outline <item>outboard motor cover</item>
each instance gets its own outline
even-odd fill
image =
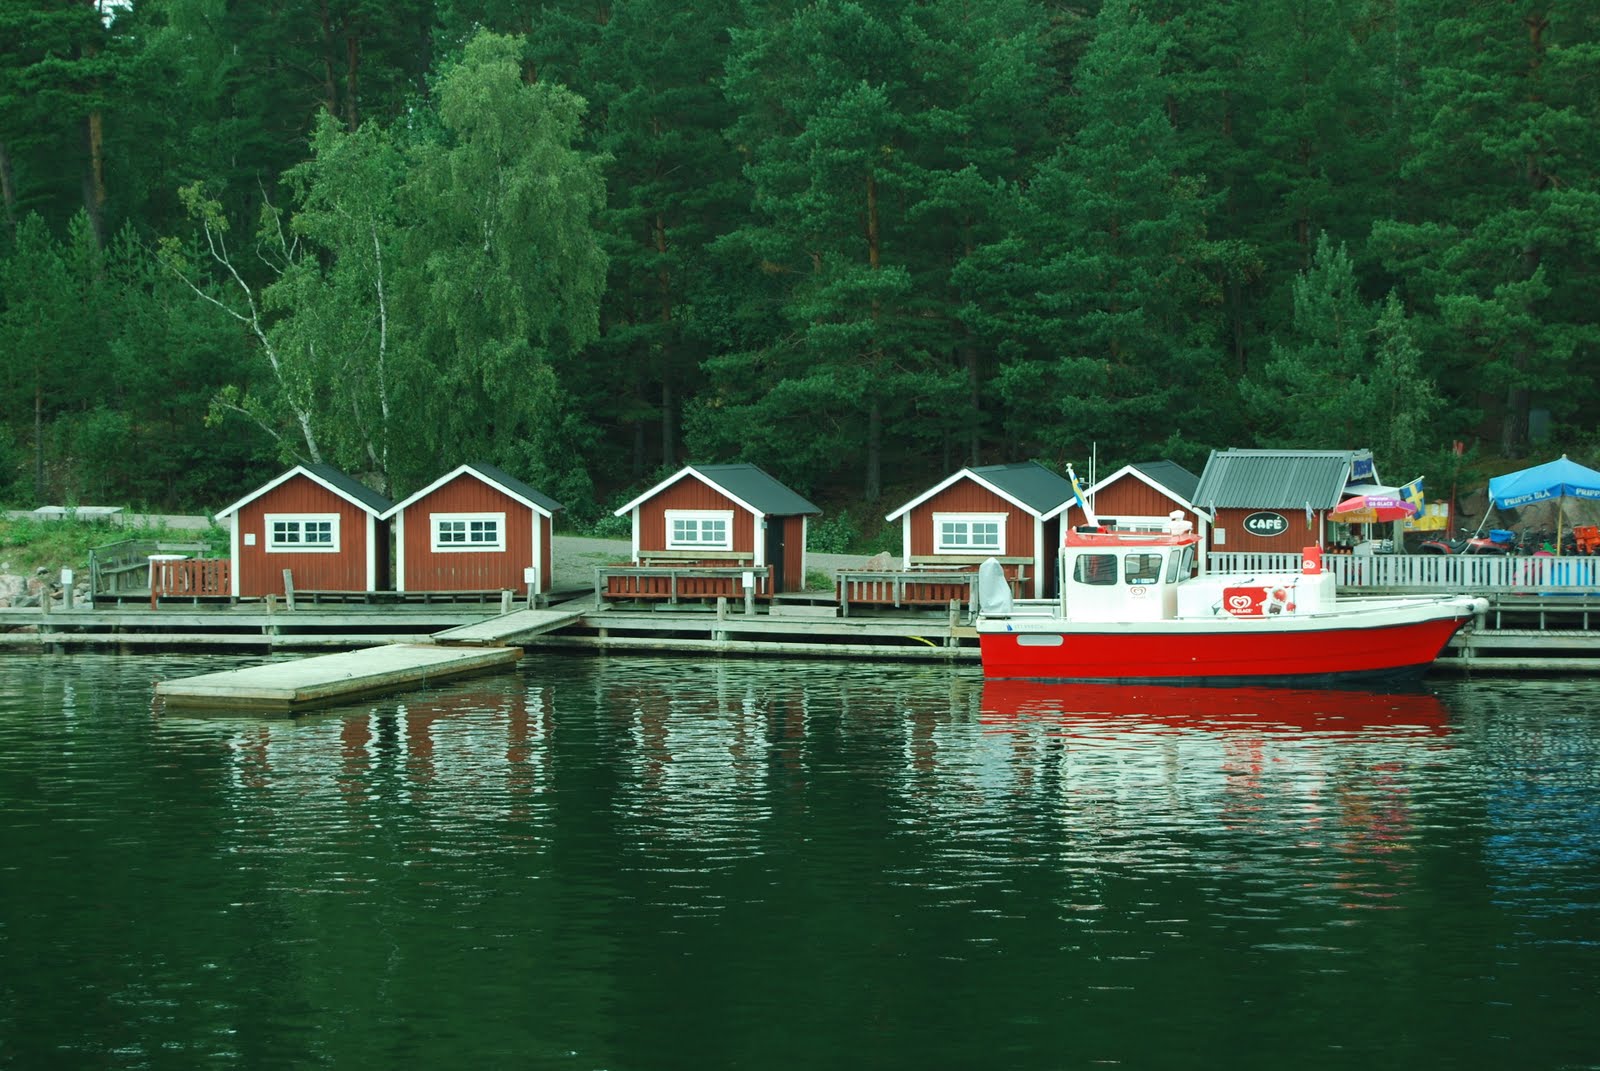
[[[978,601],[979,613],[987,615],[1004,615],[1012,612],[1013,602],[1011,589],[1002,566],[994,557],[985,560],[980,566],[978,572]]]

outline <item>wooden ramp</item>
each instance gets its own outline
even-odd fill
[[[521,638],[540,635],[560,628],[594,611],[593,607],[585,601],[580,608],[528,609],[515,611],[478,622],[454,627],[435,633],[432,638],[438,644],[489,646],[502,645]]]
[[[393,644],[159,682],[155,694],[171,706],[293,711],[377,692],[393,691],[486,670],[512,667],[521,656],[520,649],[512,647],[442,649],[430,644]]]

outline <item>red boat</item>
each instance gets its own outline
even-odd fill
[[[1013,600],[995,561],[980,568],[977,628],[985,677],[1053,680],[1299,682],[1420,675],[1461,627],[1488,608],[1485,599],[1463,596],[1339,596],[1332,575],[1322,572],[1317,548],[1308,549],[1300,574],[1193,575],[1199,538],[1187,531],[1141,532],[1096,530],[1068,532],[1060,556],[1061,597],[1047,600]]]

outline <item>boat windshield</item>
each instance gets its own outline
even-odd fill
[[[1163,553],[1137,552],[1126,554],[1124,561],[1124,582],[1130,585],[1152,585],[1160,582],[1162,566]]]
[[[1112,586],[1116,584],[1118,572],[1116,555],[1108,553],[1079,553],[1073,568],[1073,579],[1079,583],[1094,586]]]

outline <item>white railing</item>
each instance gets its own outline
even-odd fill
[[[1321,567],[1335,576],[1338,588],[1393,591],[1419,591],[1482,594],[1502,592],[1600,594],[1600,557],[1388,554],[1384,555],[1324,555]],[[1207,556],[1207,572],[1232,574],[1300,572],[1300,554],[1213,552]]]

